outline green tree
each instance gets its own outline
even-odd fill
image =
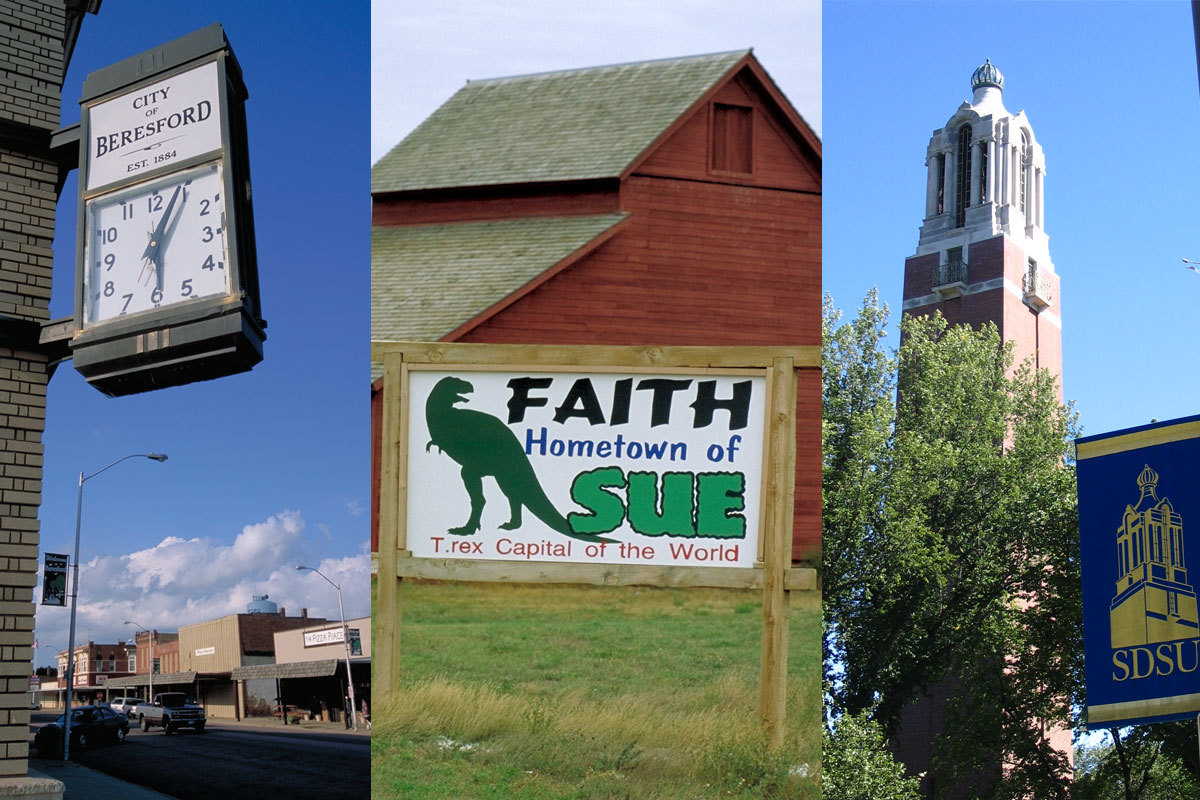
[[[886,738],[881,728],[865,713],[839,716],[823,734],[822,759],[822,800],[915,800],[919,798],[919,778],[904,776],[904,766],[895,762],[886,747]]]
[[[845,324],[827,298],[824,319],[823,593],[827,626],[824,650],[833,716],[869,712],[889,736],[896,732],[902,709],[933,686],[953,677],[959,689],[945,710],[948,733],[936,742],[934,770],[939,788],[969,779],[981,797],[1065,797],[1070,779],[1065,755],[1048,744],[1046,730],[1068,725],[1081,685],[1081,629],[1074,473],[1066,458],[1068,439],[1074,435],[1074,416],[1058,402],[1054,376],[1023,366],[1014,369],[1011,344],[1002,343],[995,327],[949,326],[941,316],[905,319],[901,345],[893,356],[883,348],[889,312],[871,292],[854,320]],[[980,786],[980,775],[993,775],[992,786]]]
[[[1181,744],[1194,760],[1196,753],[1196,725],[1190,721],[1141,726],[1123,730],[1109,729],[1110,744],[1076,748],[1076,778],[1072,794],[1073,800],[1192,800],[1200,796],[1200,783],[1179,751]]]

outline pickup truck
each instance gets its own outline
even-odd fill
[[[147,732],[152,726],[161,726],[167,734],[188,726],[197,732],[203,732],[206,721],[204,709],[189,703],[186,695],[180,691],[156,694],[152,703],[141,703],[136,706],[136,714],[142,731]]]

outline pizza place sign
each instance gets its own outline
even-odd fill
[[[763,371],[593,372],[505,372],[437,367],[409,372],[406,527],[408,548],[414,557],[690,566],[751,567],[759,558],[767,383]]]

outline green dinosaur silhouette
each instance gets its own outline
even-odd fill
[[[575,532],[546,496],[516,435],[498,418],[480,411],[456,408],[455,404],[467,402],[466,394],[473,392],[473,384],[456,377],[444,377],[435,385],[426,401],[426,419],[431,439],[426,446],[427,453],[433,445],[462,466],[461,476],[471,502],[471,515],[465,525],[447,531],[456,535],[472,535],[479,530],[485,499],[482,487],[482,477],[491,475],[510,502],[510,519],[499,527],[510,531],[521,526],[522,507],[526,508],[553,530],[573,538],[590,542],[611,542],[616,541],[591,534]]]

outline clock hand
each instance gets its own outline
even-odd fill
[[[148,270],[153,267],[156,268],[156,259],[150,255],[150,247],[149,243],[153,241],[154,231],[148,231],[147,234],[148,245],[147,249],[143,254],[143,259],[144,263],[139,273],[137,280],[139,284],[146,285],[143,281],[143,276],[145,276]]]
[[[172,212],[184,186],[178,185],[175,190],[158,224],[152,233],[146,249],[143,254],[143,258],[154,263],[158,290],[162,291],[163,267],[160,252],[164,236],[171,218]]]

